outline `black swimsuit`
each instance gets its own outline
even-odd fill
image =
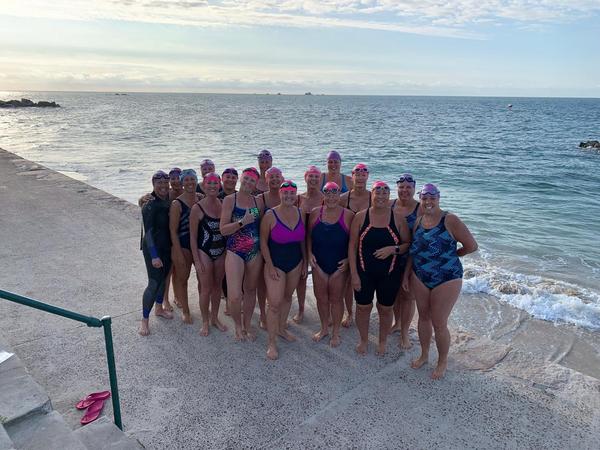
[[[198,234],[197,241],[198,249],[202,251],[212,259],[213,261],[219,258],[225,251],[226,241],[220,231],[220,218],[210,217],[199,203],[198,205],[204,215],[204,216],[198,225]]]
[[[191,209],[187,204],[178,198],[176,200],[180,203],[181,211],[178,228],[178,234],[180,245],[183,248],[190,250],[190,240],[189,217]]]
[[[347,206],[347,210],[348,209],[355,213],[359,211],[356,211],[350,207],[350,202],[351,190],[348,194]],[[372,207],[371,206],[371,197],[369,194],[369,201],[368,208]]]

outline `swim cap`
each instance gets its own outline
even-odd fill
[[[214,167],[215,165],[213,161],[209,159],[203,159],[200,164],[200,168],[202,168],[208,166],[212,166]]]
[[[181,172],[180,177],[180,181],[183,182],[184,178],[187,176],[191,176],[196,179],[196,183],[198,179],[196,172],[192,169],[185,169]]]
[[[266,178],[268,179],[272,176],[276,174],[278,174],[282,176],[282,173],[280,169],[274,166],[271,166],[266,172]]]
[[[369,173],[369,170],[367,165],[363,163],[357,163],[352,170],[352,173],[359,172],[364,172]]]
[[[419,193],[419,194],[421,198],[425,197],[438,198],[440,197],[440,192],[438,188],[434,184],[428,183],[423,185]]]
[[[312,165],[310,166],[309,166],[304,175],[305,179],[310,174],[316,174],[320,176],[321,174],[321,172],[316,166]]]
[[[177,167],[173,167],[169,172],[169,177],[175,177],[179,178],[180,175],[182,171],[180,168]]]
[[[152,177],[152,182],[155,183],[153,182],[160,179],[164,179],[168,180],[169,179],[169,175],[163,171],[161,170],[159,170],[155,172]]]
[[[408,173],[404,173],[404,174],[400,176],[396,182],[398,184],[404,182],[408,182],[413,184],[414,187],[416,185],[416,181],[412,174]]]
[[[340,189],[338,184],[334,182],[330,181],[331,182],[327,182],[324,186],[323,189],[324,193],[326,191],[330,191],[335,190],[339,191]]]
[[[291,180],[285,180],[280,186],[280,191],[291,191],[296,192],[297,190],[297,185]]]
[[[383,181],[379,180],[377,181],[375,181],[372,186],[372,190],[379,189],[385,189],[389,190],[389,188],[388,184]]]
[[[226,174],[232,174],[238,177],[238,173],[236,169],[234,168],[227,168],[222,172],[222,176],[224,176]]]
[[[216,173],[212,172],[210,172],[205,175],[203,179],[203,182],[214,181],[216,181],[220,183],[220,178]]]
[[[247,168],[242,171],[242,175],[248,175],[256,179],[257,181],[260,177],[260,175],[257,169],[253,167],[248,167],[250,168]]]
[[[333,150],[329,152],[327,156],[327,160],[339,160],[341,163],[341,157],[339,153],[337,151]]]
[[[257,157],[259,161],[272,161],[272,155],[269,150],[264,149],[259,152],[258,157]]]

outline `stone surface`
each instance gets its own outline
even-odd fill
[[[143,447],[136,441],[129,438],[108,419],[105,417],[101,417],[95,421],[78,429],[74,433],[77,438],[90,450],[136,450]]]
[[[58,412],[52,411],[47,414],[41,414],[34,416],[29,420],[13,425],[6,426],[6,430],[17,449],[44,450],[56,449],[65,450],[85,450],[86,448],[82,442],[77,438]]]
[[[0,425],[0,450],[13,450],[14,446],[11,440],[2,425]]]

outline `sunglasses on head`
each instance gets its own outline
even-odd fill
[[[401,176],[400,176],[398,180],[397,179],[397,184],[404,182],[407,182],[415,184],[417,182],[411,174],[406,174]]]

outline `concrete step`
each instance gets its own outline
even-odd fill
[[[0,450],[14,450],[14,446],[11,439],[10,438],[1,424],[0,427]]]
[[[59,413],[55,411],[52,411],[47,414],[39,414],[29,417],[14,424],[6,426],[6,430],[16,449],[37,450],[47,450],[51,449],[70,450],[86,450],[86,446],[78,439]]]
[[[75,436],[90,450],[138,450],[144,447],[134,439],[128,437],[115,425],[106,417],[102,416],[97,420],[74,431]]]

